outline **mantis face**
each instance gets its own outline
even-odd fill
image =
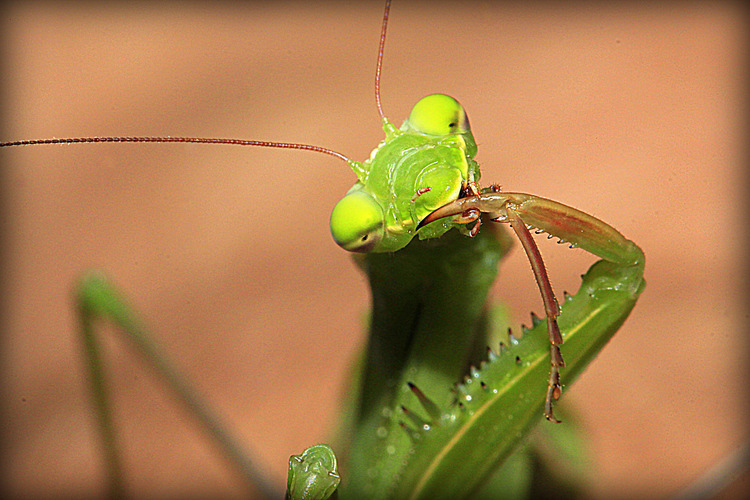
[[[390,122],[385,122],[386,138],[376,149],[368,160],[353,167],[358,174],[359,180],[333,209],[329,225],[334,241],[345,250],[357,252],[380,252],[395,251],[406,245],[416,233],[419,221],[435,209],[456,199],[469,178],[478,178],[478,167],[471,159],[476,152],[476,145],[470,130],[468,117],[462,106],[453,97],[434,93],[419,100],[399,131]],[[439,237],[453,225],[444,222],[439,231],[425,232],[422,237]]]

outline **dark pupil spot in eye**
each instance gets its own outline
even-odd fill
[[[449,125],[450,128],[452,128],[456,127],[457,123],[456,125],[456,122],[451,122]]]
[[[361,240],[362,241],[366,241],[368,239],[368,235],[367,234],[363,236]]]

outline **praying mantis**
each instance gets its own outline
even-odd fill
[[[481,206],[480,209],[482,209],[482,210],[491,212],[495,209],[491,206],[489,205],[485,206]],[[490,203],[492,199],[491,197],[486,197],[487,203]]]

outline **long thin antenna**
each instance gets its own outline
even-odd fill
[[[216,138],[182,137],[165,136],[161,137],[141,136],[94,136],[90,137],[58,138],[0,142],[0,148],[5,147],[57,144],[98,143],[186,143],[217,144],[305,150],[326,154],[338,158],[350,164],[353,163],[347,156],[325,147],[298,143],[287,143],[268,141]],[[387,121],[382,107],[380,91],[380,83],[384,51],[391,0],[386,0],[381,31],[375,78],[375,96],[377,108],[383,122]]]
[[[382,120],[385,122],[386,118],[382,108],[380,90],[380,82],[384,52],[388,19],[391,1],[392,0],[386,0],[385,8],[384,12],[379,45],[379,49],[376,67],[375,82],[375,96],[377,108]]]
[[[349,158],[338,152],[324,147],[307,144],[252,140],[217,138],[183,137],[166,136],[162,137],[138,136],[104,136],[98,137],[56,138],[48,139],[26,140],[7,142],[0,142],[0,147],[24,146],[54,144],[99,143],[189,143],[233,145],[305,150],[326,154],[337,158],[349,163]]]

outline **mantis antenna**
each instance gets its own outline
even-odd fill
[[[27,146],[57,144],[102,143],[184,143],[215,144],[262,147],[284,149],[293,149],[311,151],[329,155],[351,164],[353,162],[346,155],[325,147],[301,143],[291,143],[271,141],[219,138],[186,137],[180,136],[92,136],[88,137],[56,138],[0,142],[0,147]],[[391,1],[387,0],[384,13],[378,52],[375,80],[375,94],[376,104],[381,118],[385,123],[386,119],[382,108],[380,93],[380,80],[386,35],[388,17]]]
[[[386,36],[389,13],[391,1],[387,0],[385,6],[381,30],[376,68],[375,81],[375,94],[376,104],[381,118],[385,123],[387,120],[384,114],[381,102],[380,83]]]
[[[28,140],[5,142],[0,143],[0,147],[23,146],[54,144],[99,143],[184,143],[217,144],[264,147],[286,149],[295,149],[313,151],[329,155],[340,159],[346,162],[350,161],[348,157],[331,149],[319,146],[299,143],[288,143],[268,141],[236,139],[220,138],[182,137],[165,136],[161,137],[149,136],[95,136],[93,137],[59,138]]]

